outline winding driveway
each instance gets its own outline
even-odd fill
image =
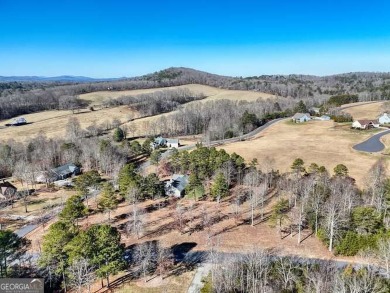
[[[386,130],[384,131],[374,135],[368,139],[361,143],[354,145],[353,148],[354,149],[358,151],[367,152],[371,153],[374,152],[378,152],[382,151],[385,147],[385,145],[381,142],[380,138],[385,135],[390,134],[390,130]]]

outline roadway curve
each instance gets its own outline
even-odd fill
[[[353,148],[354,149],[358,151],[367,152],[371,153],[374,152],[378,152],[382,151],[385,147],[385,145],[380,141],[381,137],[385,135],[390,134],[390,130],[385,130],[387,131],[384,131],[374,135],[368,139],[361,143],[354,145]]]
[[[282,120],[287,119],[291,119],[289,118],[278,118],[268,122],[263,125],[244,135],[227,139],[212,141],[207,145],[210,146],[218,146],[226,144],[235,142],[244,141],[251,138],[255,136],[269,127],[274,124]],[[151,165],[149,158],[148,160],[141,164],[139,167],[140,170],[143,170]],[[196,144],[193,144],[184,146],[178,148],[178,150],[188,150],[192,149],[196,147]],[[161,156],[161,158],[167,158],[171,155],[171,150],[166,150]]]

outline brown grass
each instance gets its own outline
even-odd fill
[[[165,277],[162,281],[161,277],[157,277],[145,283],[144,280],[134,281],[125,284],[119,288],[114,291],[120,293],[127,293],[131,292],[138,293],[159,293],[163,292],[172,293],[185,293],[188,289],[191,284],[193,278],[195,274],[195,270],[191,271],[184,272],[179,275],[173,275],[166,278]]]
[[[384,110],[384,106],[385,102],[366,104],[368,102],[359,102],[361,103],[357,103],[345,105],[342,106],[357,105],[361,105],[354,107],[345,109],[344,112],[351,114],[354,119],[376,119],[382,114]]]
[[[204,101],[220,99],[241,100],[246,100],[251,101],[256,100],[261,97],[263,99],[276,97],[274,95],[260,92],[249,91],[231,90],[221,89],[214,87],[204,85],[194,84],[189,84],[187,85],[177,86],[161,88],[145,89],[137,90],[115,91],[102,91],[85,94],[80,95],[79,97],[84,100],[90,101],[94,104],[101,104],[105,99],[110,98],[117,98],[122,96],[131,95],[135,96],[137,95],[156,92],[156,91],[176,89],[179,88],[187,88],[192,92],[198,94],[202,93],[208,97]]]
[[[84,110],[80,113],[72,114],[72,111],[46,111],[32,114],[22,115],[31,124],[15,127],[0,128],[0,140],[5,141],[9,139],[13,139],[21,141],[34,137],[41,132],[48,137],[62,137],[65,133],[66,125],[70,117],[74,117],[78,119],[82,128],[84,129],[95,122],[98,125],[107,121],[112,121],[115,117],[123,122],[127,120],[129,114],[134,114],[134,112],[127,107],[123,106],[120,107],[112,108],[95,111]],[[3,121],[0,126],[5,125],[9,121]]]
[[[285,121],[281,121],[270,127],[253,140],[234,143],[220,147],[229,152],[235,152],[241,155],[249,162],[256,157],[260,165],[265,158],[269,157],[275,160],[274,167],[282,172],[290,171],[290,166],[294,159],[298,158],[302,158],[307,166],[314,162],[320,165],[324,165],[333,174],[333,168],[338,164],[345,164],[348,168],[351,176],[356,179],[359,185],[364,184],[364,179],[369,169],[381,156],[380,154],[366,154],[353,150],[352,146],[368,138],[373,133],[369,133],[362,131],[351,131],[348,125],[338,125],[331,121],[311,121],[304,124],[297,125],[291,124]]]

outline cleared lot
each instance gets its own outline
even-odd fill
[[[238,142],[223,146],[224,149],[229,152],[235,152],[241,155],[249,162],[256,157],[260,165],[267,157],[274,159],[274,168],[278,169],[283,172],[289,171],[292,161],[297,158],[302,158],[305,162],[307,166],[314,162],[320,165],[323,165],[333,174],[333,168],[338,164],[345,164],[348,168],[352,177],[356,179],[359,185],[363,185],[366,174],[371,167],[381,155],[379,154],[366,154],[353,150],[352,146],[370,137],[373,133],[361,131],[353,131],[349,129],[350,125],[338,125],[331,121],[313,121],[302,124],[293,124],[288,122],[282,121],[270,127],[255,138],[249,141]]]

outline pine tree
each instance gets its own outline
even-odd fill
[[[119,142],[123,140],[124,138],[124,134],[123,130],[119,127],[117,127],[114,131],[113,138],[115,142]]]
[[[118,205],[118,201],[112,184],[110,183],[106,183],[103,187],[103,189],[101,195],[99,199],[98,206],[104,210],[108,210],[108,218],[110,221],[110,215],[111,211],[115,209]]]
[[[87,209],[85,205],[83,204],[81,196],[75,195],[69,198],[66,202],[64,207],[62,211],[59,215],[59,218],[63,221],[71,224],[74,225],[77,220],[78,219],[85,216],[87,213]]]
[[[294,107],[295,112],[302,113],[307,113],[308,111],[308,110],[305,104],[301,99],[295,108]]]
[[[0,230],[0,277],[7,277],[8,275],[7,266],[8,268],[8,263],[12,263],[12,262],[17,256],[17,255],[27,243],[27,241],[21,238],[16,234],[9,230]]]
[[[348,169],[345,165],[341,164],[338,164],[334,169],[335,176],[343,177],[348,176]]]
[[[220,199],[228,195],[229,191],[229,187],[227,182],[223,174],[224,173],[218,173],[218,174],[215,178],[214,182],[211,188],[211,195],[219,202]]]
[[[140,177],[136,172],[136,170],[133,164],[126,164],[120,171],[118,177],[119,188],[121,195],[126,195],[129,188],[133,188],[138,187],[140,179]]]
[[[296,158],[298,159],[295,159],[291,167],[292,170],[299,173],[302,172],[306,171],[305,170],[304,165],[304,161],[300,158]]]

